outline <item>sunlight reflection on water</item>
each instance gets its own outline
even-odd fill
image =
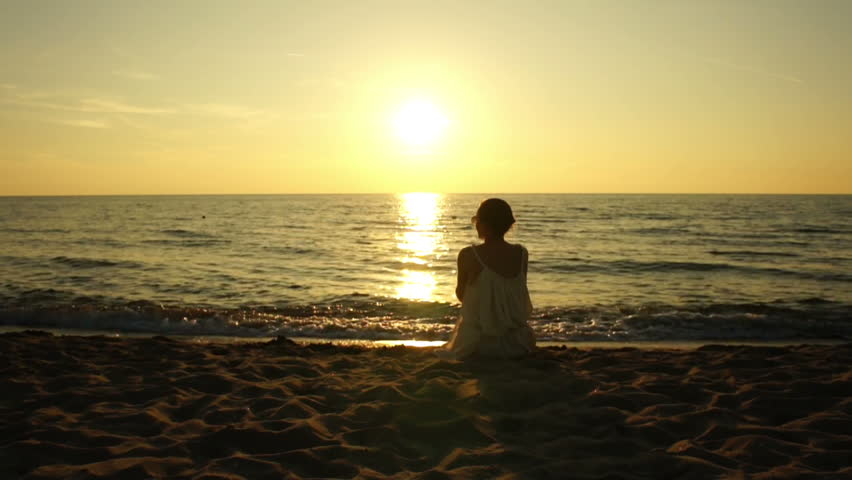
[[[399,219],[400,231],[396,234],[397,247],[402,253],[400,260],[403,264],[411,264],[413,268],[402,268],[400,283],[396,289],[396,297],[424,301],[434,301],[437,282],[434,274],[429,268],[436,255],[446,247],[439,223],[442,211],[442,195],[434,193],[417,193],[399,194]]]
[[[447,342],[443,341],[435,341],[413,340],[381,340],[373,342],[378,346],[398,346],[400,345],[414,347],[438,347],[443,345]]]

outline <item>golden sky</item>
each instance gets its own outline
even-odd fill
[[[13,1],[0,5],[0,195],[363,192],[567,192],[852,193],[852,2],[842,0],[550,1],[219,1]],[[415,149],[393,123],[412,101],[422,103],[445,123],[433,136],[416,117],[408,133],[429,143]]]

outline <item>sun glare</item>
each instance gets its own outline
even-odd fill
[[[396,295],[401,298],[425,301],[434,301],[437,281],[431,269],[431,262],[444,253],[445,248],[440,223],[442,208],[441,195],[433,193],[408,193],[400,195],[400,230],[397,235],[397,246],[404,256],[399,260],[409,266],[401,271],[402,276],[401,281],[396,290]]]
[[[392,118],[392,126],[395,134],[406,146],[415,151],[427,151],[440,140],[449,124],[449,120],[439,107],[427,99],[415,98],[403,103]]]

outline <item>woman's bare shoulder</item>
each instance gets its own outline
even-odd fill
[[[529,253],[527,249],[524,245],[520,244],[516,244],[517,250],[522,260],[524,260],[529,258]]]
[[[458,259],[460,260],[464,260],[470,258],[473,254],[473,248],[474,248],[471,244],[460,249],[459,253],[458,254]]]

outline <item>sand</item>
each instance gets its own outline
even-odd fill
[[[401,347],[377,349],[323,345],[297,345],[285,339],[257,344],[201,344],[158,337],[143,339],[67,336],[29,332],[0,335],[0,478],[242,479],[289,478],[409,478],[442,479],[514,478],[549,479],[741,478],[745,479],[852,478],[852,345],[775,347],[709,346],[689,350],[615,349],[543,349],[523,361],[473,360],[459,363],[436,359],[428,349]]]

